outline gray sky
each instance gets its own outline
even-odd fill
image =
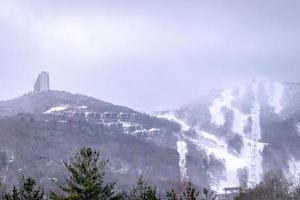
[[[0,0],[0,99],[10,99],[32,90],[34,80],[41,69],[50,72],[52,89],[64,90],[86,94],[114,103],[128,106],[138,110],[148,112],[175,107],[197,99],[200,95],[214,88],[224,88],[253,78],[300,81],[300,0],[278,0],[116,0],[80,0]]]

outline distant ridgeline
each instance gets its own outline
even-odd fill
[[[45,72],[42,72],[39,74],[34,86],[34,92],[39,92],[48,91],[50,90],[50,86],[49,73]]]

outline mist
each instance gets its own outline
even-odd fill
[[[268,0],[264,1],[198,1],[194,0],[188,1],[138,1],[132,0],[126,1],[39,1],[29,0],[19,1],[1,0],[0,5],[0,72],[1,100],[11,99],[33,90],[33,84],[38,73],[43,70],[50,73],[51,89],[86,94],[113,103],[127,106],[145,112],[168,109],[193,101],[213,89],[221,89],[255,79],[272,79],[280,81],[299,81],[300,25],[299,1]]]

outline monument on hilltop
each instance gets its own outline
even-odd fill
[[[49,73],[45,72],[41,72],[38,76],[38,77],[34,85],[34,92],[39,92],[48,91],[50,90],[50,86]]]

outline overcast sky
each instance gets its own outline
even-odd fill
[[[149,112],[171,108],[193,101],[211,89],[229,87],[235,84],[247,81],[253,78],[292,81],[300,81],[300,1],[278,0],[132,0],[35,0],[0,0],[0,100],[10,99],[32,90],[34,81],[38,73],[43,69],[51,74],[51,89],[64,90],[86,94],[114,103],[128,106],[141,111]]]

